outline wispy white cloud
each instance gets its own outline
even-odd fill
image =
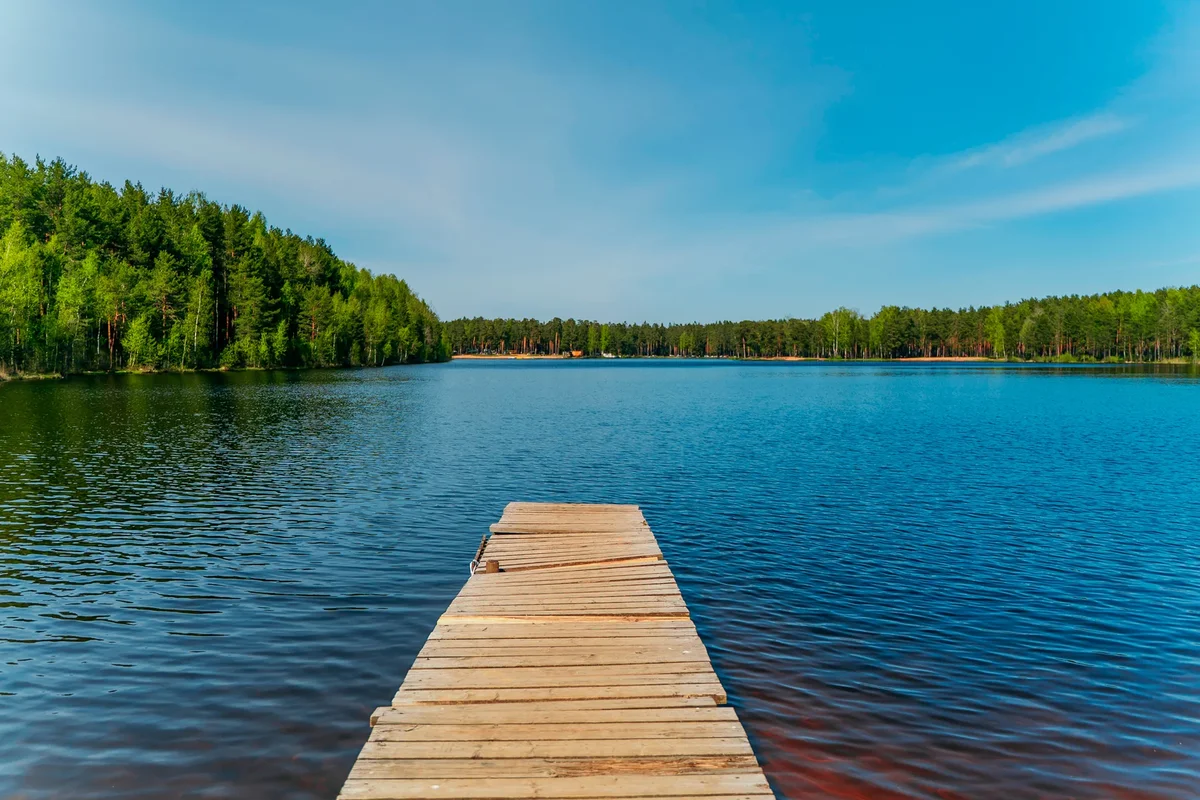
[[[1169,191],[1200,187],[1200,153],[1179,163],[1154,163],[1131,170],[1098,174],[1056,183],[1047,183],[1025,191],[987,195],[963,202],[940,204],[911,204],[898,209],[874,212],[824,215],[802,222],[800,239],[815,242],[837,242],[859,247],[874,246],[930,235],[1080,209]]]
[[[438,133],[396,119],[383,131],[344,126],[307,115],[251,109],[225,113],[161,105],[149,106],[43,92],[31,93],[0,88],[0,106],[10,112],[35,119],[48,128],[60,130],[86,126],[87,147],[130,158],[150,159],[210,180],[216,176],[233,184],[256,184],[264,194],[306,199],[314,203],[351,201],[350,213],[382,221],[406,218],[413,224],[447,231],[462,226],[464,191],[458,155]],[[390,163],[385,143],[392,148],[422,153],[420,158]],[[370,164],[360,158],[364,147],[375,153]],[[178,191],[206,188],[203,181],[194,186],[175,187]]]
[[[1071,149],[1093,140],[1114,135],[1126,130],[1133,125],[1133,120],[1120,116],[1109,111],[1102,111],[1085,117],[1050,126],[1023,132],[996,144],[985,146],[951,158],[950,163],[953,168],[962,169],[986,166],[1011,167],[1025,164],[1043,157]]]
[[[1006,221],[1076,209],[1159,193],[1200,186],[1200,160],[1194,156],[1168,165],[1156,163],[1130,171],[1098,175],[1078,180],[1046,186],[1022,193],[984,200],[965,206],[959,215],[963,219],[985,221]]]

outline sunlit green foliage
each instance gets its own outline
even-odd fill
[[[400,280],[390,275],[374,275],[336,257],[324,241],[270,227],[262,215],[236,206],[222,206],[195,192],[181,197],[165,189],[153,197],[138,184],[127,183],[119,190],[59,161],[29,163],[0,154],[0,372],[67,373],[87,370],[366,365],[445,359],[449,351],[438,317]]]
[[[453,353],[516,353],[551,354],[578,351],[590,356],[606,352],[627,356],[802,357],[856,359],[918,357],[980,357],[1031,360],[1097,360],[1152,361],[1172,359],[1200,360],[1200,286],[1144,292],[1115,292],[1099,295],[1030,299],[1001,306],[958,309],[930,309],[884,306],[870,318],[841,307],[818,318],[682,324],[604,324],[583,320],[459,319],[445,323],[445,331]]]

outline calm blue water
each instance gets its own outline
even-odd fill
[[[898,365],[477,362],[368,371],[97,378],[0,386],[0,798],[333,798],[366,735],[369,710],[388,702],[438,615],[460,587],[480,537],[510,499],[639,502],[661,543],[778,795],[799,798],[1196,798],[1200,793],[1200,380],[1194,371]]]

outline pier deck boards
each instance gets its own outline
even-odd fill
[[[480,562],[499,561],[500,572],[476,571],[440,619],[392,702],[372,715],[373,730],[338,797],[347,800],[549,798],[572,800],[607,798],[773,798],[741,725],[714,671],[674,579],[637,505],[510,503],[481,551]]]

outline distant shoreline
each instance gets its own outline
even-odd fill
[[[737,360],[754,361],[827,361],[840,363],[845,362],[877,362],[881,363],[892,362],[992,362],[1005,363],[1005,359],[996,359],[979,356],[960,356],[902,357],[887,359],[829,359],[817,357],[777,356],[767,356],[745,358]]]
[[[451,356],[451,360],[477,361],[545,360],[558,361],[599,361],[618,360],[683,361],[795,362],[860,363],[966,363],[1092,365],[1149,364],[1189,364],[1191,360],[1177,358],[1140,361],[1094,361],[1082,359],[1071,361],[1048,359],[1026,359],[992,358],[984,356],[923,356],[887,358],[854,358],[836,359],[806,356],[762,356],[748,357],[726,356],[680,356],[636,355],[604,358],[596,356],[570,356],[558,354],[460,354]]]
[[[835,364],[946,363],[986,363],[1022,365],[1095,366],[1166,365],[1186,365],[1196,363],[1186,358],[1174,358],[1149,361],[1063,361],[1039,359],[1019,360],[982,357],[903,357],[887,359],[831,359],[815,357],[783,356],[752,357],[714,356],[705,357],[659,356],[623,356],[619,357],[573,356],[545,354],[465,354],[451,356],[450,361],[578,361],[601,362],[614,360],[631,361],[762,362],[815,362]],[[291,372],[337,370],[376,369],[381,368],[359,365],[333,365],[327,366],[229,367],[169,369],[144,369],[94,370],[69,373],[44,373],[0,372],[0,384],[64,379],[74,377],[87,377],[125,375],[185,375],[253,372]],[[406,366],[427,365],[449,362],[443,361],[411,362]]]
[[[461,355],[452,355],[450,360],[572,360],[577,358],[582,360],[588,357],[574,357],[557,354],[463,354]]]
[[[774,361],[797,362],[803,361],[822,362],[856,362],[869,361],[892,362],[987,362],[992,361],[1004,363],[1004,359],[994,359],[986,357],[906,357],[887,359],[830,359],[817,357],[785,356],[739,357],[717,356],[646,356],[621,356],[622,360],[643,360],[730,361]],[[615,360],[592,356],[569,356],[558,354],[462,354],[451,356],[451,360],[560,360],[564,361],[577,360]]]

